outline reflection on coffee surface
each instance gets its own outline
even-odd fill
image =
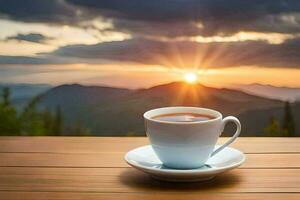
[[[214,117],[209,115],[193,113],[171,113],[169,114],[165,114],[159,115],[152,117],[152,119],[161,120],[159,121],[176,122],[192,122],[205,121],[216,118]]]

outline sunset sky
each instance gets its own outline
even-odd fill
[[[300,0],[156,0],[150,1],[140,0],[6,0],[0,0],[0,83],[43,83],[56,85],[67,83],[79,83],[91,85],[107,85],[134,88],[146,87],[172,81],[182,80],[185,73],[190,72],[197,73],[201,83],[218,87],[225,87],[231,84],[263,83],[281,86],[300,87]]]

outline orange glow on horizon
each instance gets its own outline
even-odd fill
[[[162,84],[173,82],[183,81],[184,74],[191,71],[198,75],[197,83],[219,88],[223,87],[227,87],[233,84],[249,84],[253,83],[268,84],[276,86],[295,87],[300,87],[299,76],[300,78],[300,69],[282,68],[266,68],[257,66],[249,67],[239,67],[212,69],[200,69],[196,70],[192,69],[174,68],[171,69],[163,66],[145,66],[129,64],[119,64],[103,64],[99,65],[93,64],[81,64],[59,65],[45,65],[42,67],[38,67],[34,66],[36,73],[31,74],[32,66],[27,66],[28,73],[23,73],[25,69],[21,66],[14,65],[6,66],[2,66],[3,69],[12,69],[17,72],[16,76],[6,76],[2,75],[0,82],[29,83],[38,84],[49,83],[47,84],[58,85],[68,83],[77,83],[87,85],[103,85],[115,87],[124,87],[133,89],[140,88],[146,88]],[[188,84],[191,86],[195,84]]]

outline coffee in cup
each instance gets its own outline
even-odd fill
[[[214,116],[202,114],[194,113],[170,113],[168,114],[164,114],[155,116],[150,119],[152,119],[161,120],[159,121],[180,122],[189,122],[204,121],[209,120],[214,118]]]
[[[202,167],[208,159],[223,149],[234,141],[239,136],[241,129],[241,125],[238,119],[232,116],[223,118],[220,112],[210,109],[194,107],[166,107],[152,110],[144,113],[146,132],[154,151],[165,166],[170,168],[185,169],[190,169]],[[215,148],[218,139],[224,129],[225,125],[229,122],[232,122],[236,124],[237,129],[232,138],[216,149]]]

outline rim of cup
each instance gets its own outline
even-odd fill
[[[204,123],[213,122],[222,119],[222,114],[219,112],[215,110],[206,108],[199,107],[179,106],[174,106],[172,107],[166,107],[156,108],[148,111],[143,114],[144,119],[154,122],[160,123],[171,124],[200,124]],[[215,118],[202,121],[186,122],[179,122],[165,121],[151,118],[158,115],[176,113],[183,113],[185,112],[198,114],[202,114],[211,115]],[[157,112],[159,111],[164,112],[159,114],[158,114]],[[180,111],[173,111],[176,110],[182,110]]]

